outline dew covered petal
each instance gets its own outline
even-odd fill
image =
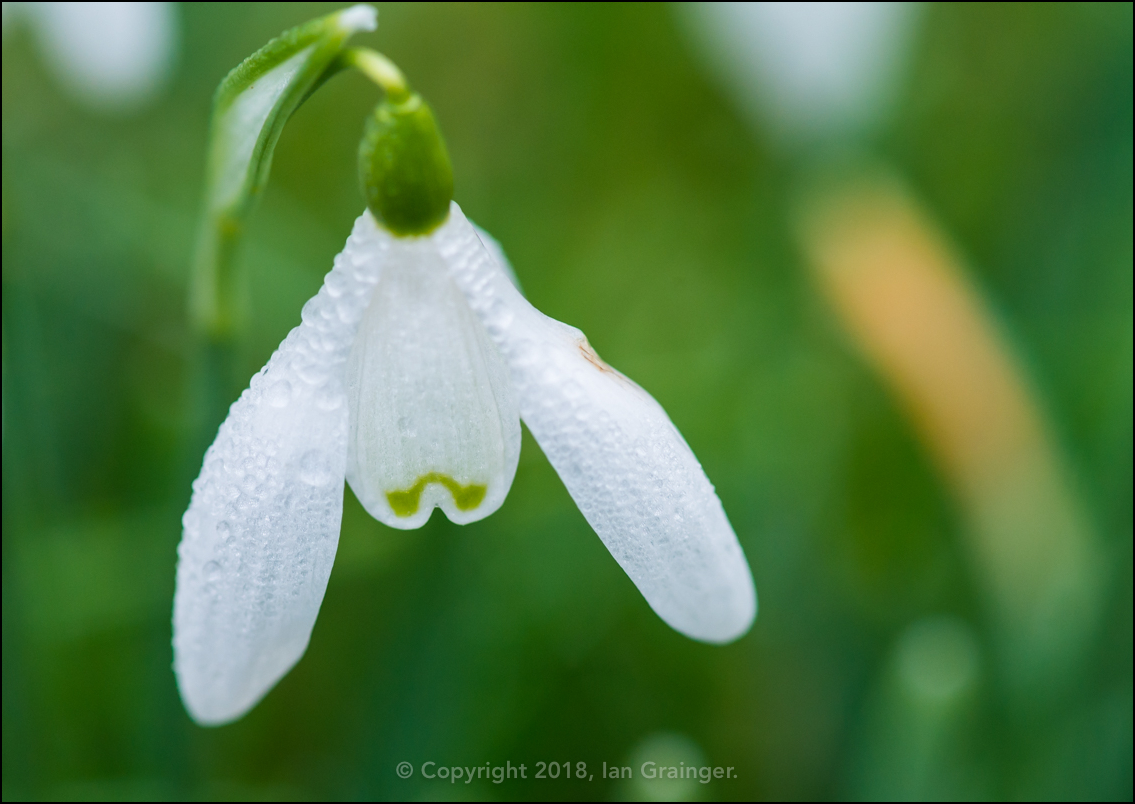
[[[366,312],[348,362],[347,380],[350,414],[347,477],[353,491],[371,515],[390,526],[406,529],[420,527],[438,506],[453,523],[464,524],[481,519],[499,508],[511,486],[520,453],[520,426],[516,400],[507,369],[497,349],[450,276],[433,237],[398,238],[381,232],[391,255]]]
[[[692,638],[717,643],[733,640],[747,631],[756,613],[756,594],[749,567],[716,493],[697,460],[660,405],[645,391],[601,360],[580,331],[541,314],[520,295],[454,203],[448,223],[434,235],[453,276],[509,366],[522,417],[590,524],[654,609],[670,626]]]
[[[203,724],[220,724],[237,718],[255,704],[303,655],[323,597],[337,546],[342,510],[348,418],[344,378],[346,361],[360,321],[386,257],[385,242],[379,239],[368,214],[363,214],[318,294],[303,307],[302,323],[292,331],[232,407],[205,459],[183,522],[174,608],[174,665],[183,701],[193,718]]]

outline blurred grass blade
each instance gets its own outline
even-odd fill
[[[291,29],[277,37],[230,72],[218,87],[214,100],[207,165],[205,211],[194,260],[191,314],[195,327],[214,340],[227,340],[231,337],[238,318],[233,273],[234,255],[246,220],[268,178],[274,148],[289,117],[318,86],[338,69],[337,58],[352,33],[376,28],[376,11],[368,5],[356,5]]]
[[[1066,681],[1095,633],[1103,594],[1104,572],[1102,553],[1036,393],[993,312],[937,228],[897,183],[880,176],[834,186],[825,194],[818,194],[804,216],[803,239],[822,286],[852,337],[906,409],[922,439],[954,492],[968,521],[969,546],[999,622],[1008,675],[1018,690],[1030,693]]]

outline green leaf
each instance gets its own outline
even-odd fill
[[[291,29],[277,37],[230,72],[215,93],[207,165],[205,212],[194,261],[191,313],[195,326],[216,341],[231,339],[239,317],[234,274],[234,255],[247,219],[268,179],[273,152],[285,123],[308,96],[342,66],[338,58],[351,34],[376,28],[376,11],[368,5],[356,5]]]

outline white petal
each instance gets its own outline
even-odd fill
[[[36,15],[41,43],[47,60],[61,81],[83,102],[102,111],[130,110],[153,96],[162,86],[168,76],[176,45],[177,21],[174,4],[166,2],[108,2],[102,3],[56,2],[30,4]]]
[[[379,239],[369,214],[363,214],[319,293],[303,308],[302,319],[232,407],[205,459],[183,522],[174,610],[174,664],[182,697],[191,715],[202,724],[218,724],[237,718],[250,708],[296,663],[305,650],[325,590],[337,546],[341,518],[348,418],[344,373],[349,350],[385,258],[385,242]]]
[[[507,367],[483,327],[452,280],[436,246],[435,237],[400,238],[382,234],[389,250],[387,265],[366,312],[348,362],[347,385],[351,411],[347,477],[356,495],[371,515],[390,526],[406,529],[422,526],[436,505],[455,523],[464,524],[487,516],[501,506],[514,477],[520,450],[519,414]]]
[[[522,417],[593,528],[654,609],[671,626],[694,639],[726,643],[748,630],[756,611],[755,589],[746,559],[713,488],[693,453],[654,398],[598,358],[580,331],[541,314],[520,295],[482,245],[455,203],[448,223],[435,235],[452,274],[503,355],[516,387]]]
[[[523,296],[523,290],[513,267],[504,252],[499,242],[491,235],[479,226],[469,221],[488,253],[495,259],[510,281]]]
[[[697,49],[733,93],[742,107],[789,144],[818,134],[843,133],[869,125],[885,111],[895,89],[917,16],[918,4],[881,2],[767,2],[745,3],[716,2],[682,4],[681,9]]]

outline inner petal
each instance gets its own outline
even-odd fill
[[[434,507],[440,507],[452,522],[463,524],[481,519],[500,507],[512,482],[519,456],[520,432],[517,403],[507,369],[497,349],[455,285],[429,237],[392,241],[386,270],[376,286],[349,357],[346,376],[350,418],[347,479],[362,504],[374,518],[397,528],[416,528],[425,523]]]

